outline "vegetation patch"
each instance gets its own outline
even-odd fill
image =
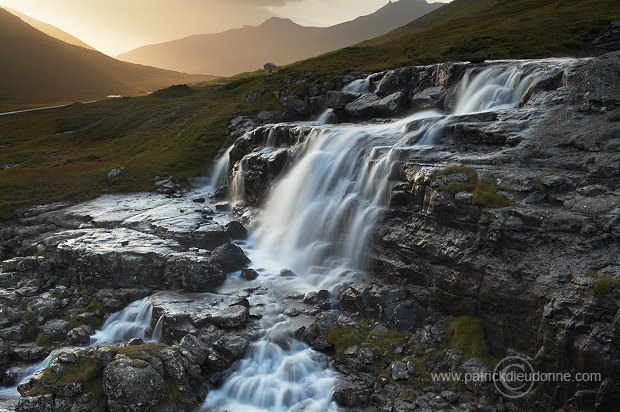
[[[445,179],[448,181],[441,186],[440,190],[453,194],[464,192],[473,192],[473,204],[479,206],[490,208],[508,207],[512,204],[504,195],[497,192],[496,181],[492,178],[487,176],[480,178],[475,168],[463,165],[458,166],[449,166],[445,168],[433,175],[433,179],[438,181]],[[465,181],[449,181],[449,180],[450,176],[465,175]]]
[[[607,295],[613,292],[620,285],[620,281],[617,279],[605,274],[600,274],[596,279],[593,290],[593,293],[598,296]]]
[[[51,369],[47,368],[42,372],[38,381],[29,392],[29,396],[37,396],[49,393],[55,388],[61,387],[76,382],[82,384],[84,393],[92,393],[97,396],[103,396],[103,388],[102,371],[99,367],[96,360],[88,358],[86,359],[80,359],[73,364],[64,365],[60,373],[58,374],[53,373]]]
[[[450,336],[450,346],[454,349],[462,350],[467,358],[479,358],[485,360],[492,358],[490,354],[488,343],[484,331],[482,323],[479,319],[469,316],[461,316],[454,319],[449,326]]]
[[[168,99],[175,99],[190,96],[198,92],[185,84],[180,85],[174,85],[170,87],[156,91],[150,95],[157,98]]]
[[[39,346],[47,346],[51,345],[53,341],[52,337],[47,334],[43,332],[42,332],[40,333],[39,333],[36,339],[36,344]]]

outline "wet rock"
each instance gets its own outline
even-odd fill
[[[323,312],[318,314],[313,322],[308,327],[305,331],[303,337],[304,341],[306,342],[315,349],[319,351],[324,351],[331,348],[332,346],[327,340],[327,333],[337,325],[337,320],[338,314],[326,312]]]
[[[247,298],[238,298],[240,299],[236,299],[229,305],[232,306],[242,306],[248,309],[250,308],[250,304]]]
[[[371,385],[365,382],[350,382],[346,381],[338,384],[334,390],[332,398],[339,406],[349,408],[360,408],[368,406],[372,400],[373,389]]]
[[[390,367],[391,371],[392,379],[397,380],[405,380],[409,378],[409,374],[408,369],[406,364],[402,362],[394,362],[396,363],[392,363]]]
[[[241,306],[230,306],[212,315],[211,322],[216,326],[227,329],[236,329],[244,327],[248,323],[249,319],[249,312],[248,308]]]
[[[181,254],[173,254],[167,259],[164,275],[166,282],[171,285],[174,285],[188,291],[203,292],[211,291],[216,287],[224,283],[226,279],[227,275],[219,263],[216,263],[214,258],[207,256],[193,255],[186,252]]]
[[[347,104],[348,104],[359,98],[360,94],[338,91],[331,91],[327,93],[327,97],[325,105],[328,109],[329,108],[336,110],[341,110],[345,108]]]
[[[407,96],[402,92],[397,92],[382,99],[373,94],[366,94],[346,105],[346,112],[353,117],[368,119],[375,117],[381,117],[395,115],[402,107],[408,103]]]
[[[241,278],[251,281],[257,279],[259,275],[258,274],[254,269],[242,269],[241,276]]]
[[[297,116],[302,117],[309,116],[310,112],[308,105],[302,100],[292,97],[287,97],[282,100],[283,106],[290,112]]]
[[[205,222],[198,227],[192,234],[193,241],[185,243],[200,249],[212,250],[231,241],[227,230],[218,224],[213,222]]]
[[[25,397],[21,397],[16,407],[16,412],[55,412],[54,399],[53,395],[41,395],[43,396]]]
[[[105,394],[111,411],[140,410],[144,410],[153,407],[163,398],[166,389],[163,379],[149,363],[143,360],[131,359],[123,355],[117,355],[112,362],[105,367],[103,375],[103,385]]]
[[[59,342],[64,340],[70,327],[68,322],[61,319],[49,320],[44,326],[43,324],[42,330],[45,334],[51,338],[55,342]]]
[[[206,344],[196,337],[194,335],[188,334],[180,342],[179,346],[187,350],[191,356],[189,360],[193,363],[199,365],[204,364],[207,359],[209,349]]]
[[[236,221],[231,221],[225,225],[226,232],[231,239],[236,240],[244,240],[248,237],[248,233],[246,229],[240,222]]]
[[[246,353],[249,347],[249,341],[244,337],[232,335],[227,335],[217,340],[212,346],[212,350],[209,354],[207,362],[208,366],[218,371],[222,371],[228,369],[233,363],[235,361],[242,358]]]
[[[298,276],[291,270],[287,269],[284,269],[280,271],[280,276],[282,277],[286,277],[290,278]]]
[[[229,273],[240,270],[245,266],[248,260],[242,249],[235,245],[231,244],[227,244],[219,247],[214,250],[212,254],[212,257],[215,262],[219,263],[224,270]]]
[[[69,232],[74,238],[63,242],[58,245],[54,262],[57,269],[78,277],[93,287],[134,287],[145,286],[156,287],[162,284],[167,256],[175,252],[179,247],[178,243],[132,230],[124,229],[88,229],[81,231]],[[120,245],[126,239],[132,246],[126,250],[121,250]]]

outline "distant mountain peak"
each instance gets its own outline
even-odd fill
[[[290,19],[277,17],[271,17],[261,24],[259,27],[297,27],[301,25],[299,25]]]

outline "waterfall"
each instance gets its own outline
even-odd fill
[[[370,92],[370,76],[364,79],[360,79],[353,81],[344,87],[343,87],[342,91],[352,93],[362,94]]]
[[[219,188],[228,184],[229,176],[228,172],[230,152],[233,146],[230,146],[216,161],[209,180],[208,186],[216,191]]]
[[[305,411],[328,412],[337,410],[331,399],[331,392],[336,382],[336,374],[329,369],[325,357],[313,351],[302,343],[294,343],[287,349],[263,340],[253,346],[250,355],[240,362],[238,366],[239,372],[227,380],[224,386],[210,395],[202,410],[215,412],[225,410],[251,412],[282,412]]]
[[[305,282],[306,287],[333,288],[347,279],[350,273],[362,271],[367,267],[366,258],[375,223],[388,202],[393,185],[400,180],[400,159],[407,151],[436,143],[441,136],[444,128],[459,115],[517,107],[532,82],[544,67],[517,62],[490,67],[481,71],[477,68],[468,70],[460,84],[453,114],[445,114],[435,111],[424,111],[390,123],[376,124],[305,125],[312,128],[303,141],[290,150],[290,169],[276,182],[260,215],[254,237],[256,250],[250,250],[258,257],[267,256],[278,264],[265,267],[272,271],[278,267],[291,269],[299,275],[297,282]],[[203,407],[206,412],[233,411],[265,412],[270,411],[294,412],[298,411],[319,412],[337,410],[330,397],[337,378],[325,363],[325,359],[301,343],[278,344],[270,339],[271,325],[265,332],[265,337],[253,346],[247,357],[236,365],[222,387],[211,391]],[[237,164],[232,185],[233,200],[242,200],[247,162],[243,160]],[[369,78],[352,82],[342,90],[366,94],[370,89]],[[279,285],[283,282],[275,273],[272,280]],[[294,328],[291,324],[275,326]]]
[[[145,339],[148,331],[151,329],[153,305],[148,300],[144,299],[132,303],[124,309],[110,316],[99,331],[95,332],[91,337],[89,347],[95,347],[105,344],[121,343],[136,338]],[[38,372],[48,367],[56,356],[62,353],[77,348],[73,347],[67,347],[54,350],[43,360],[24,369],[21,373],[18,379],[18,385],[0,390],[0,395],[5,397],[18,396],[17,387],[20,384],[28,381]],[[158,343],[161,339],[163,324],[161,316],[151,338],[150,342]]]
[[[472,70],[469,70],[462,79],[460,87],[462,91],[459,95],[454,114],[459,115],[488,111],[492,111],[517,107],[521,99],[525,93],[531,82],[533,74],[526,74],[523,67],[519,66],[507,67],[492,67],[485,70],[481,73],[472,77]]]

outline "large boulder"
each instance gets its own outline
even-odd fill
[[[233,305],[213,314],[211,321],[216,326],[227,329],[236,329],[244,327],[249,322],[249,311],[245,306]]]
[[[199,292],[205,292],[210,291],[224,282],[227,276],[226,272],[222,268],[219,263],[216,263],[212,257],[186,253],[179,253],[170,256],[166,263],[164,276],[167,284],[178,287],[184,290]]]
[[[143,360],[133,359],[123,355],[117,355],[112,362],[105,367],[103,375],[103,382],[104,392],[108,400],[110,411],[146,410],[154,406],[163,398],[165,391],[165,386],[164,381],[151,364]]]
[[[345,110],[351,116],[363,119],[369,119],[375,117],[387,117],[397,115],[403,107],[408,104],[409,100],[404,92],[397,92],[381,98],[373,94],[366,94],[346,105]]]
[[[212,254],[213,261],[217,262],[226,272],[234,272],[240,270],[248,263],[248,259],[241,248],[233,244],[228,244],[219,247],[214,250]]]
[[[347,104],[352,102],[360,97],[360,95],[356,93],[345,92],[341,91],[331,91],[327,93],[325,105],[328,109],[329,108],[336,110],[341,110],[345,108]]]

